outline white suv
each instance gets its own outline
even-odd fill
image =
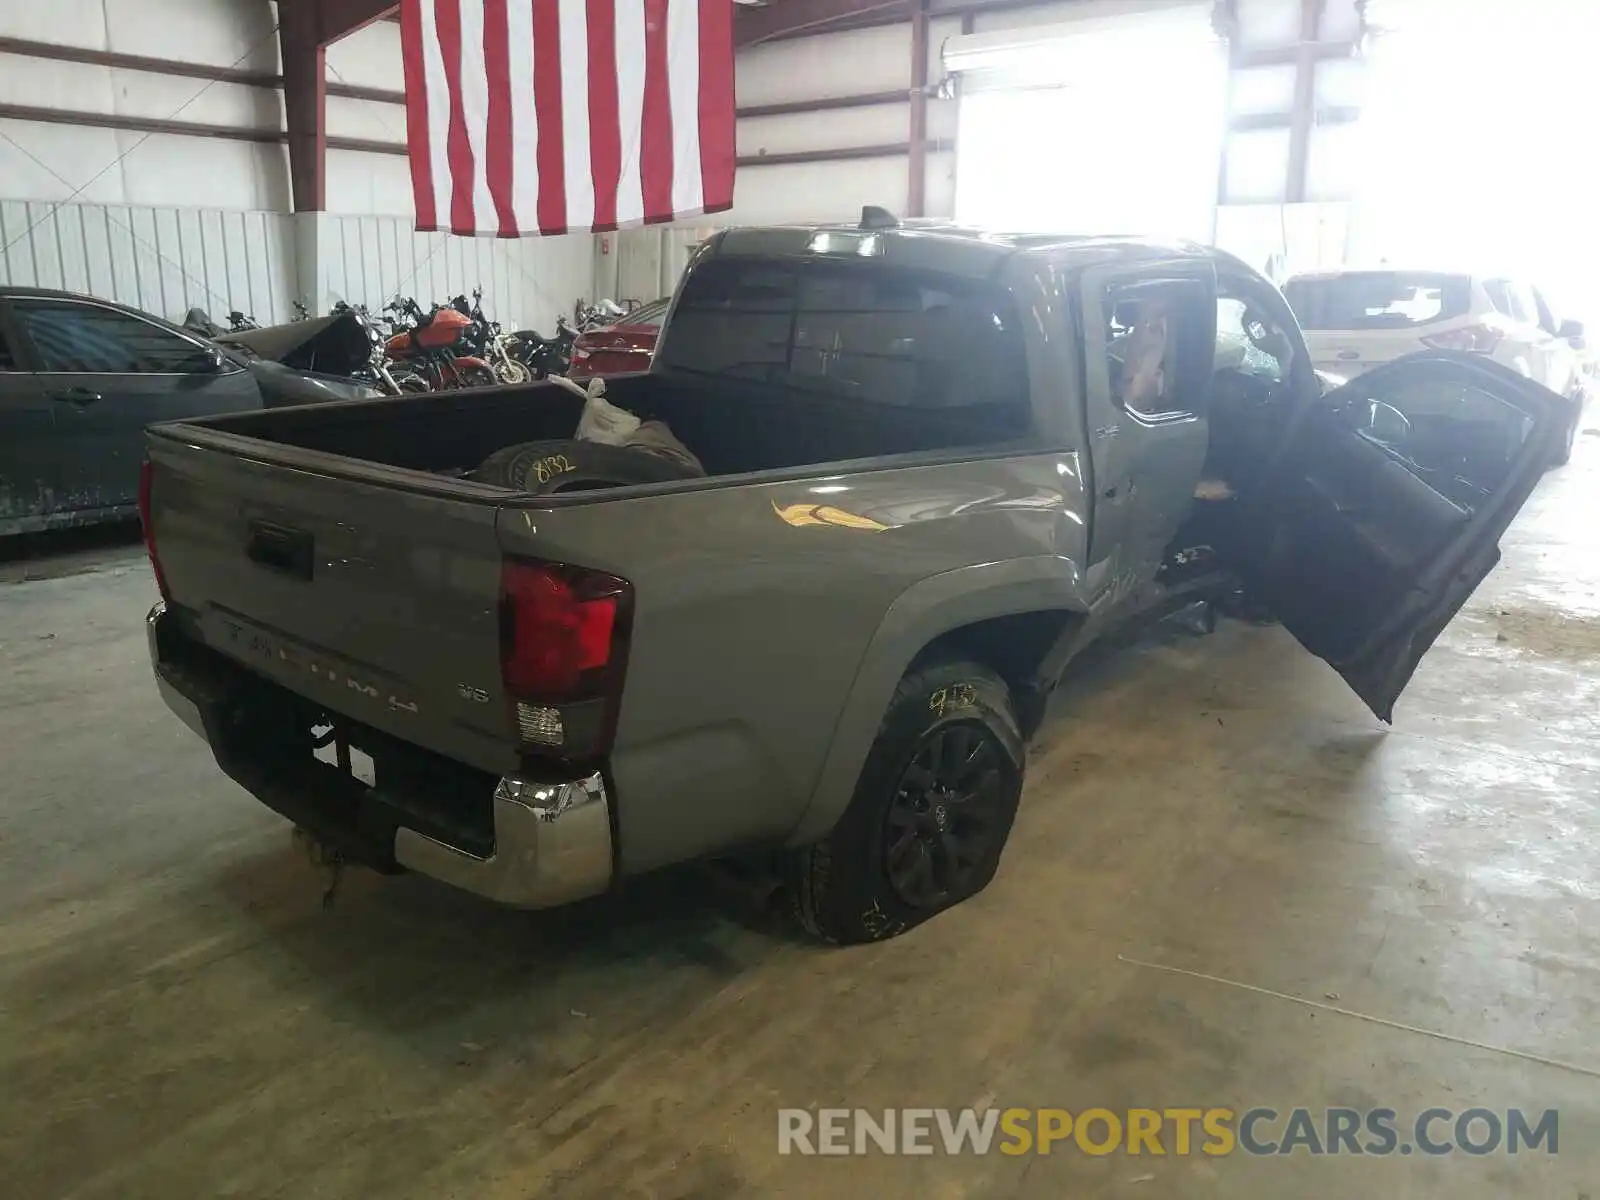
[[[1343,270],[1295,276],[1284,285],[1284,293],[1299,322],[1318,370],[1349,378],[1381,363],[1421,350],[1440,349],[1483,353],[1541,383],[1571,403],[1572,412],[1560,462],[1567,461],[1580,419],[1585,387],[1579,351],[1584,328],[1577,321],[1558,321],[1537,289],[1511,279],[1444,272],[1385,269]]]

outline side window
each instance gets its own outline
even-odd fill
[[[0,372],[16,370],[16,361],[3,331],[0,331]]]
[[[1508,284],[1504,279],[1485,280],[1483,286],[1495,310],[1504,315],[1513,315],[1514,311]]]
[[[1531,325],[1536,325],[1539,321],[1538,305],[1529,286],[1523,283],[1511,282],[1507,287],[1511,304],[1511,314],[1518,320]]]
[[[55,372],[128,374],[147,373],[180,373],[195,370],[205,354],[201,347],[150,322],[116,310],[94,305],[55,301],[15,301],[12,307],[19,324],[35,345],[42,371]]]
[[[1460,381],[1414,379],[1376,389],[1344,411],[1359,435],[1383,447],[1426,483],[1469,512],[1503,485],[1522,447],[1536,426],[1533,416],[1482,389]]]
[[[1191,280],[1154,280],[1113,286],[1107,290],[1103,307],[1109,387],[1113,401],[1128,411],[1148,417],[1187,416],[1203,409],[1216,350],[1215,312],[1210,290]]]
[[[1244,300],[1225,295],[1218,297],[1213,371],[1232,371],[1274,384],[1281,383],[1287,375],[1292,354],[1290,344],[1281,330],[1262,314],[1249,307]]]

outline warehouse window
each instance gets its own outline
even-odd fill
[[[138,317],[109,308],[77,303],[44,301],[14,303],[14,311],[20,324],[36,348],[43,372],[103,374],[184,373],[197,369],[206,351],[199,345]]]

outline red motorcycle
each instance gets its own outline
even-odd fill
[[[493,367],[483,358],[460,352],[466,348],[473,325],[473,318],[449,306],[437,307],[430,313],[424,313],[414,299],[397,297],[384,307],[395,314],[397,329],[386,341],[386,353],[393,364],[392,373],[402,391],[419,392],[493,386],[497,381]],[[401,323],[407,320],[413,322],[408,326]]]

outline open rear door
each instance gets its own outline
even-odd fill
[[[1261,512],[1269,513],[1265,551],[1241,568],[1250,585],[1305,647],[1332,665],[1380,719],[1390,721],[1395,702],[1426,651],[1499,558],[1499,539],[1535,487],[1562,431],[1561,401],[1541,386],[1480,356],[1440,352],[1413,355],[1375,369],[1329,394],[1305,418],[1266,483]]]

